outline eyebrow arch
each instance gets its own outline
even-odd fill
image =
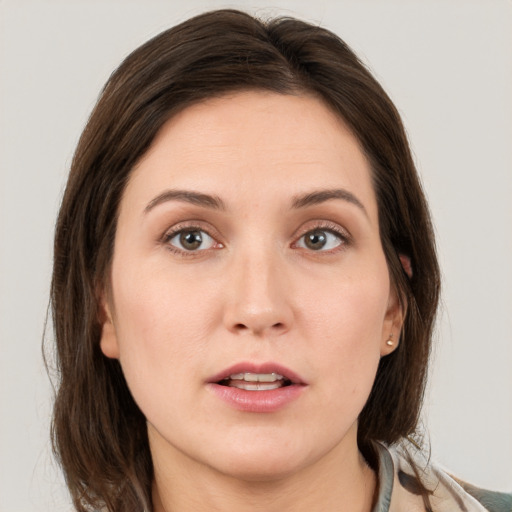
[[[196,205],[218,210],[225,210],[225,206],[223,201],[219,197],[197,192],[186,190],[176,190],[173,189],[165,191],[154,198],[148,203],[144,210],[146,214],[158,205],[168,201],[176,201],[187,202]]]
[[[356,196],[350,192],[344,189],[327,189],[317,191],[294,197],[292,203],[292,207],[298,209],[323,203],[332,199],[339,199],[351,203],[361,209],[366,216],[369,216],[364,206]]]

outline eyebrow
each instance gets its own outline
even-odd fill
[[[363,211],[366,216],[369,216],[362,202],[352,193],[344,189],[325,189],[294,197],[292,203],[292,207],[298,209],[320,204],[333,199],[339,199],[350,203],[356,206]]]
[[[176,190],[172,189],[163,192],[151,200],[144,209],[144,213],[147,213],[162,203],[169,201],[180,201],[217,210],[226,210],[225,204],[220,197],[193,191],[185,190]],[[325,189],[293,197],[292,208],[299,209],[320,204],[333,199],[337,199],[346,201],[356,206],[368,215],[364,206],[356,196],[350,192],[344,189]]]
[[[224,210],[226,209],[223,201],[219,197],[207,194],[185,190],[166,190],[151,200],[144,209],[144,213],[147,213],[157,206],[168,201],[178,201],[185,202],[217,210]]]

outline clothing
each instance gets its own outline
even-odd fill
[[[412,446],[401,445],[389,447],[380,444],[376,444],[378,455],[378,473],[379,487],[377,501],[372,512],[512,512],[512,494],[483,490],[470,485],[455,478],[434,465],[422,456],[421,452]],[[426,489],[427,493],[421,490]]]

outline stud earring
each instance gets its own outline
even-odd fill
[[[394,343],[392,339],[393,338],[393,334],[392,333],[389,335],[389,339],[386,341],[386,345],[391,347],[392,345],[393,347]]]

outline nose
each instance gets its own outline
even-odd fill
[[[252,253],[238,258],[230,265],[227,295],[228,299],[225,305],[224,316],[225,327],[231,332],[238,334],[250,334],[260,337],[270,337],[283,334],[290,330],[293,320],[293,311],[291,300],[292,295],[286,265],[280,258],[268,252]]]

